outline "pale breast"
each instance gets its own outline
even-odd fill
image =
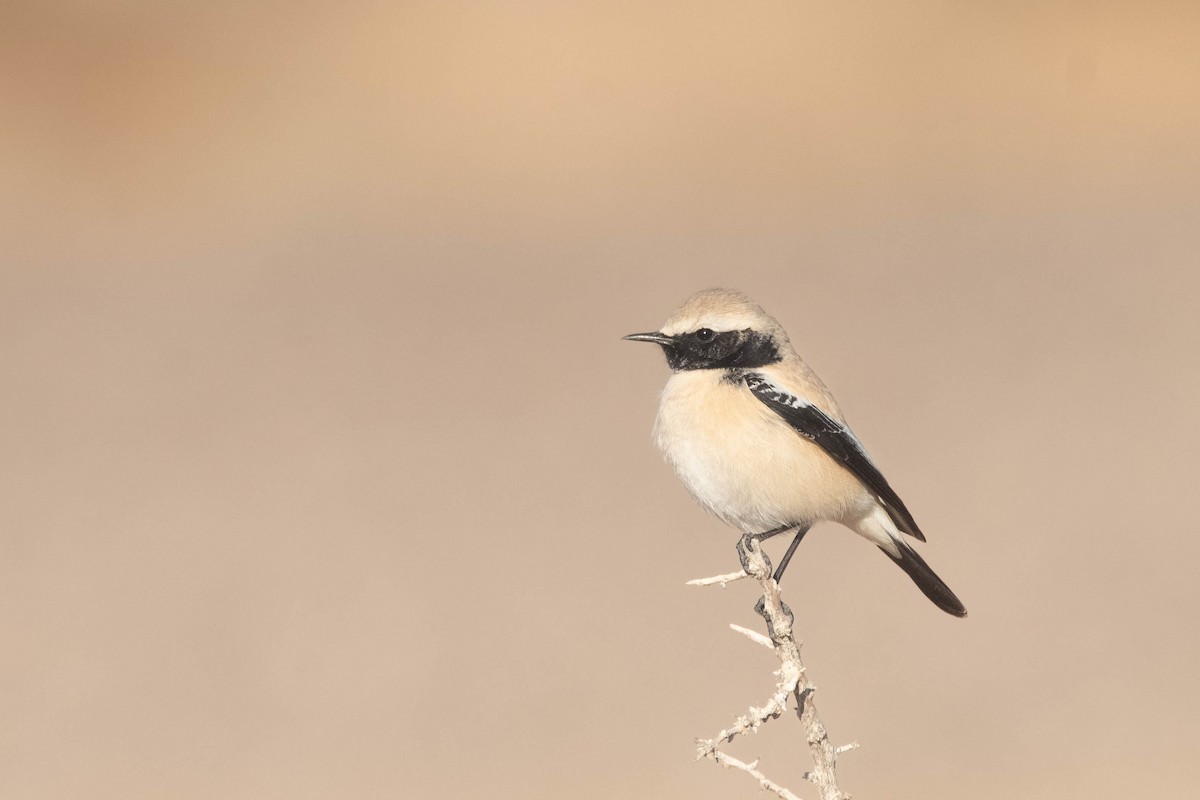
[[[673,374],[664,391],[655,428],[656,443],[692,495],[709,511],[743,532],[759,532],[783,525],[811,523],[823,519],[839,521],[860,516],[873,501],[857,479],[811,442],[798,434],[771,410],[756,399],[745,385],[721,380],[723,372],[698,370]]]

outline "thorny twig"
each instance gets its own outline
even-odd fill
[[[747,714],[737,718],[731,727],[723,730],[714,739],[697,739],[698,758],[710,758],[725,767],[744,771],[757,781],[760,787],[788,800],[801,800],[793,792],[769,779],[758,770],[758,760],[747,764],[719,750],[720,745],[731,742],[737,735],[756,731],[768,720],[777,718],[786,710],[789,696],[795,697],[797,715],[804,728],[814,766],[803,777],[817,787],[822,800],[849,800],[850,795],[841,791],[836,778],[837,756],[857,747],[856,743],[838,747],[831,744],[813,702],[816,687],[808,680],[792,630],[793,615],[782,600],[778,584],[772,579],[771,565],[756,538],[746,536],[739,547],[746,568],[743,572],[690,581],[689,585],[723,584],[750,576],[759,581],[764,593],[755,610],[766,620],[768,636],[734,625],[730,627],[756,642],[773,649],[780,661],[779,682],[774,693],[762,707],[750,707]]]

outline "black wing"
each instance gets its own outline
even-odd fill
[[[816,444],[861,481],[882,505],[899,529],[921,541],[925,538],[907,508],[866,453],[861,444],[850,430],[810,403],[783,390],[760,373],[745,374],[743,380],[758,399],[780,416],[800,435]]]

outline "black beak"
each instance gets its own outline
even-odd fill
[[[657,344],[664,347],[672,347],[676,345],[675,340],[670,337],[658,332],[651,332],[649,333],[636,333],[627,335],[621,338],[625,340],[649,342]]]

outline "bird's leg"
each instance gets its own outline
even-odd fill
[[[782,558],[773,575],[773,580],[778,584],[784,571],[788,565],[795,551],[803,538],[810,528],[804,527],[798,530],[795,537],[789,546]]]
[[[749,533],[744,534],[737,547],[739,558],[743,569],[747,574],[751,574],[748,555],[750,542],[753,541],[761,542],[792,529],[795,526],[785,525],[760,533],[755,534]],[[768,570],[770,565],[767,560]]]

